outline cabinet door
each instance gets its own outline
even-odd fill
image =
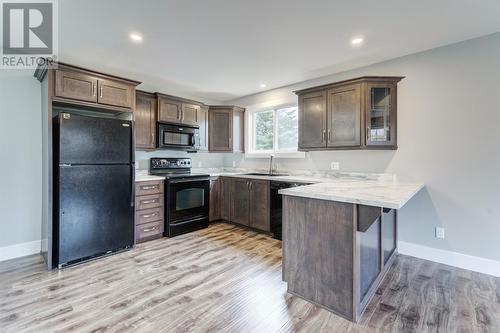
[[[198,110],[198,120],[199,128],[198,147],[198,151],[208,151],[208,107],[204,106],[201,106]]]
[[[245,109],[240,108],[236,107],[233,111],[232,118],[232,148],[233,152],[237,152],[244,153],[244,115]]]
[[[97,102],[97,86],[98,82],[97,78],[81,73],[61,70],[57,70],[55,80],[55,96],[60,97],[90,102]]]
[[[99,93],[98,94],[98,103],[103,104],[121,107],[131,108],[133,107],[134,97],[135,90],[133,86],[111,80],[99,79],[98,82]]]
[[[181,123],[181,114],[182,112],[181,107],[181,103],[177,101],[172,100],[161,97],[158,98],[158,121],[165,122]]]
[[[270,192],[269,181],[261,180],[251,180],[250,185],[250,226],[257,229],[268,232],[270,231]]]
[[[299,96],[299,149],[316,148],[326,147],[327,144],[326,139],[326,107],[327,109],[326,100],[327,100],[325,91],[321,91],[304,94]]]
[[[232,110],[219,110],[215,109],[209,111],[209,151],[232,151]]]
[[[210,179],[210,191],[209,214],[209,220],[210,222],[215,221],[220,219],[220,204],[219,202],[220,182],[218,177],[215,177]]]
[[[380,218],[377,218],[366,231],[363,232],[357,231],[357,242],[359,257],[358,277],[359,281],[359,297],[358,302],[363,303],[368,292],[379,275],[381,271],[381,252],[380,229]]]
[[[397,104],[396,97],[396,85],[384,83],[368,83],[366,91],[366,146],[385,146],[395,148],[397,144],[396,139],[397,112],[396,108]]]
[[[397,214],[396,210],[392,209],[384,209],[382,216],[382,244],[384,260],[384,265],[389,260],[391,256],[397,248]]]
[[[181,121],[183,124],[196,126],[199,125],[198,115],[198,111],[201,107],[199,105],[182,103],[181,106],[182,112],[182,116]]]
[[[332,89],[328,91],[328,130],[327,134],[329,147],[359,147],[361,144],[361,106],[360,85],[356,84]]]
[[[231,184],[232,182],[231,209],[231,220],[232,222],[247,226],[250,226],[250,205],[249,180],[242,178],[233,178]]]
[[[220,204],[220,218],[227,221],[231,221],[231,195],[232,197],[231,188],[231,178],[223,177],[219,177],[220,185],[220,194],[219,198]]]
[[[140,93],[137,93],[136,98],[136,107],[134,111],[135,125],[135,140],[136,148],[148,150],[155,148],[156,106],[156,97]]]

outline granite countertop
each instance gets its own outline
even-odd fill
[[[423,188],[424,184],[416,182],[405,182],[398,180],[394,174],[377,174],[319,171],[315,172],[307,171],[279,171],[279,173],[294,173],[286,176],[249,175],[245,173],[256,172],[266,172],[266,170],[255,170],[231,168],[193,168],[191,173],[208,174],[212,177],[220,176],[290,182],[311,184],[292,188],[280,190],[280,194],[299,197],[343,202],[396,209],[400,209],[417,193]],[[163,177],[147,175],[147,170],[142,170],[136,174],[136,181],[143,181],[164,179]]]
[[[416,183],[392,181],[358,180],[337,179],[333,181],[280,190],[279,193],[285,195],[308,198],[326,200],[343,202],[396,209],[400,209],[417,193],[425,186],[420,183]]]
[[[146,181],[165,180],[165,177],[152,175],[149,175],[147,170],[140,170],[136,172],[135,179],[136,182]]]

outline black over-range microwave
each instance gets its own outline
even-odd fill
[[[168,149],[178,149],[183,150],[196,151],[198,147],[199,137],[199,127],[193,126],[187,126],[175,124],[157,123],[157,148]]]

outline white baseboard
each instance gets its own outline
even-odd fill
[[[41,247],[41,239],[36,241],[28,242],[11,245],[10,246],[0,247],[0,261],[3,261],[19,257],[40,253]]]
[[[473,271],[500,277],[500,261],[497,261],[485,258],[468,255],[460,253],[419,245],[402,241],[398,241],[398,253],[440,263],[448,265]]]

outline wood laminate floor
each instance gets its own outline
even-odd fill
[[[496,332],[500,332],[500,279],[485,275],[400,255],[376,294],[359,324],[354,324],[298,298],[286,293],[286,284],[281,281],[281,243],[261,234],[227,224],[220,223],[203,230],[170,239],[165,238],[139,245],[133,250],[61,271],[46,272],[40,255],[31,256],[0,263],[0,332],[244,332]]]

